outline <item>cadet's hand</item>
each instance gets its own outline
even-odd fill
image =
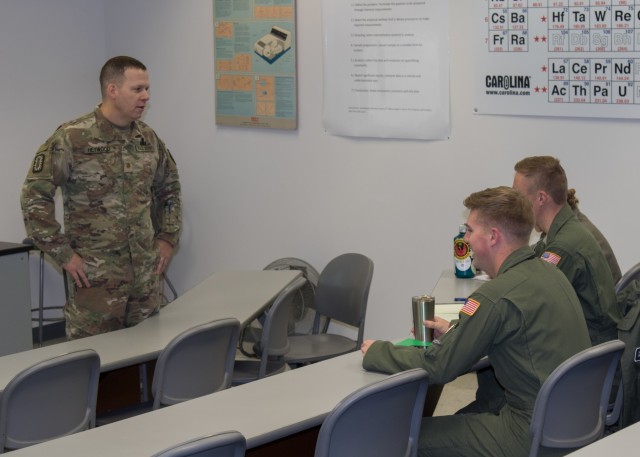
[[[156,274],[161,274],[165,272],[171,259],[173,252],[173,247],[167,242],[163,240],[159,239],[156,241],[159,252],[159,261],[156,270]]]
[[[70,274],[78,288],[91,287],[87,277],[84,270],[84,262],[82,258],[77,254],[75,252],[69,262],[63,265],[63,268]]]
[[[433,321],[429,320],[424,320],[424,325],[428,328],[434,329],[434,338],[439,339],[443,335],[449,330],[450,325],[449,321],[437,316],[435,316]]]
[[[361,346],[361,350],[364,356],[371,345],[372,344],[376,341],[374,340],[364,340]]]

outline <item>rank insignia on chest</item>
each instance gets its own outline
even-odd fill
[[[109,146],[96,146],[94,147],[87,147],[86,152],[91,154],[102,153],[107,153],[111,151],[111,147]]]
[[[542,254],[541,259],[555,265],[559,265],[558,264],[561,259],[561,256],[552,252],[547,251]]]
[[[469,298],[465,303],[461,309],[460,312],[465,314],[469,316],[473,316],[479,307],[480,306],[480,302],[474,299]]]
[[[40,173],[43,171],[44,167],[45,159],[45,155],[43,154],[37,154],[34,159],[33,161],[32,168],[32,172],[35,173]]]

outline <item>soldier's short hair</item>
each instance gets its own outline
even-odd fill
[[[514,167],[515,171],[531,179],[528,191],[530,193],[541,190],[550,195],[554,202],[559,205],[565,203],[568,197],[568,186],[565,171],[557,158],[550,156],[533,156],[520,160]]]
[[[146,66],[141,62],[133,57],[125,56],[117,56],[108,60],[103,66],[100,73],[100,79],[101,91],[103,98],[106,94],[108,85],[112,83],[119,84],[123,81],[125,69],[132,68],[143,70],[147,70]]]
[[[468,210],[476,210],[479,220],[485,225],[497,227],[511,240],[520,243],[528,243],[535,221],[532,205],[526,196],[510,187],[500,186],[473,193],[466,198],[463,203]]]

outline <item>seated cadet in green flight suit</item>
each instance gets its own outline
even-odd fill
[[[362,346],[364,369],[392,374],[419,366],[429,372],[429,383],[446,383],[467,372],[482,356],[489,356],[497,378],[504,388],[506,401],[497,414],[493,411],[427,418],[423,418],[419,442],[419,456],[458,456],[515,457],[528,455],[530,446],[529,427],[536,396],[545,379],[563,361],[591,345],[585,319],[576,293],[564,274],[553,265],[540,259],[528,244],[534,221],[532,206],[525,196],[510,187],[500,187],[473,193],[463,201],[469,211],[465,238],[474,251],[476,267],[493,277],[470,296],[462,308],[459,321],[453,326],[441,318],[425,322],[427,326],[434,329],[435,341],[425,349],[398,347],[389,342],[366,340]]]

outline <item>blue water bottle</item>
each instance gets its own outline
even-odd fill
[[[455,276],[459,278],[473,278],[475,275],[475,269],[472,263],[473,257],[471,249],[468,243],[464,239],[466,231],[466,225],[460,225],[458,234],[454,238],[453,242],[454,254],[454,260]]]

